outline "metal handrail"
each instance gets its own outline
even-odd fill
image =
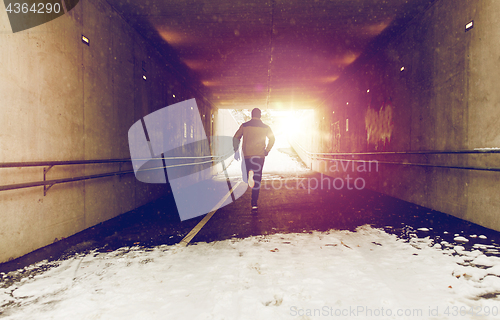
[[[324,158],[319,157],[315,155],[329,155],[333,156],[338,155],[374,155],[397,154],[466,154],[489,153],[500,153],[500,149],[479,149],[471,150],[449,151],[426,151],[404,152],[382,152],[352,153],[313,153],[306,150],[298,143],[294,143],[301,148],[311,159],[315,159],[331,161],[363,162],[365,163],[370,161],[383,164],[400,165],[443,168],[454,169],[472,170],[487,171],[500,172],[500,167],[486,167],[464,166],[457,166],[443,165],[419,163],[401,162],[396,162],[373,160],[340,159]]]
[[[66,165],[85,164],[109,163],[131,162],[132,159],[104,159],[100,160],[80,160],[58,161],[46,161],[24,162],[8,162],[0,163],[0,168],[15,167],[21,167],[44,166]]]
[[[54,184],[58,184],[62,183],[79,181],[111,176],[128,174],[135,172],[132,170],[124,171],[92,175],[76,177],[61,179],[49,180],[33,182],[7,185],[0,186],[0,191],[12,190],[17,189],[34,187],[41,186],[53,186]]]
[[[125,171],[120,171],[100,174],[90,175],[68,178],[22,183],[0,186],[0,191],[12,190],[17,189],[41,186],[48,187],[45,192],[52,186],[56,184],[86,180],[134,173],[134,170],[129,170]],[[34,162],[21,163],[25,166],[46,166],[61,165],[80,164],[101,163],[124,162],[132,161],[129,159],[105,159],[103,160],[94,160],[72,161],[56,161]],[[214,161],[213,159],[207,161],[195,162],[180,164],[137,170],[137,172],[142,172],[146,171],[157,170],[174,167],[196,165],[209,163]],[[163,158],[153,158],[158,160],[163,159],[176,159],[208,158],[206,157],[185,157]],[[224,159],[232,153],[228,153],[220,156],[208,156],[216,159],[218,163],[220,159]],[[15,162],[7,163],[0,164],[0,167],[14,167]],[[6,164],[11,166],[5,166]]]
[[[394,155],[417,154],[475,154],[500,153],[500,148],[479,148],[472,150],[439,150],[417,151],[398,151],[376,152],[349,152],[327,153],[316,153],[310,152],[304,149],[299,143],[295,142],[305,153],[312,155],[329,155],[333,156],[340,155]]]
[[[314,157],[314,159],[317,159],[331,161],[337,161],[358,162],[362,162],[364,163],[369,162],[373,162],[382,164],[403,165],[413,166],[430,167],[444,168],[453,169],[476,170],[485,171],[489,171],[500,172],[500,167],[485,167],[463,166],[456,166],[442,165],[426,164],[420,163],[398,162],[393,162],[374,160],[364,160],[344,159],[340,159],[324,158]]]
[[[67,165],[88,164],[111,163],[116,163],[131,162],[131,159],[101,159],[99,160],[79,160],[57,161],[45,161],[23,162],[8,162],[0,163],[0,168],[15,167],[21,167],[44,166]],[[173,160],[188,159],[216,158],[218,156],[214,156],[209,156],[187,157],[172,157],[154,158],[157,159]],[[151,160],[149,159],[133,159],[136,160]]]

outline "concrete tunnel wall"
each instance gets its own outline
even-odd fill
[[[133,123],[151,112],[180,101],[196,98],[206,131],[210,128],[212,108],[182,82],[180,77],[172,70],[163,56],[122,19],[104,0],[81,1],[73,10],[59,18],[34,28],[12,34],[5,10],[0,10],[0,109],[0,162],[19,162],[65,160],[121,159],[130,157],[127,138],[127,131]],[[54,185],[44,197],[43,187],[37,187],[0,192],[0,263],[23,255],[138,207],[163,195],[165,191],[164,185],[145,184],[137,181],[132,173],[127,175]],[[55,179],[132,169],[130,165],[108,164],[54,166],[47,174],[47,179]],[[0,185],[39,181],[43,180],[43,167],[0,168]],[[81,34],[91,39],[89,47],[81,42]],[[179,119],[180,127],[185,121],[189,127],[190,119]]]
[[[333,156],[337,159],[365,160],[459,166],[500,167],[500,154],[385,155],[377,153],[393,151],[469,150],[500,147],[500,93],[499,88],[500,71],[500,1],[489,0],[467,1],[439,0],[423,14],[413,20],[405,31],[396,37],[386,46],[373,53],[368,62],[340,80],[342,84],[332,90],[332,94],[316,114],[315,123],[320,129],[302,136],[294,145],[308,146],[305,140],[312,136],[314,142],[308,152],[338,153],[344,152],[348,154]],[[337,172],[333,162],[316,159],[312,161],[312,169],[346,180],[347,174],[352,178],[360,177],[365,180],[367,188],[439,211],[500,231],[500,197],[499,190],[500,172],[385,164],[379,164],[378,173],[374,165],[369,173],[367,167],[350,167],[345,171],[339,164]],[[474,28],[465,33],[465,25],[474,19]],[[376,152],[364,156],[355,153]]]

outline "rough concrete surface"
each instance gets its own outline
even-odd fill
[[[12,34],[5,10],[0,10],[0,65],[1,69],[0,90],[2,114],[0,118],[0,162],[23,162],[36,161],[118,159],[129,158],[127,135],[128,129],[133,123],[149,113],[183,99],[191,98],[195,95],[181,83],[162,55],[122,19],[104,0],[81,1],[73,10],[59,18],[31,29]],[[104,178],[54,185],[44,197],[43,187],[4,191],[0,193],[0,210],[2,217],[0,228],[0,263],[15,258],[143,205],[164,194],[166,188],[161,185],[149,185],[137,182],[134,176],[130,175]],[[47,179],[74,177],[132,169],[128,164],[93,164],[52,167],[47,174]],[[0,181],[2,185],[43,180],[43,167],[1,168]],[[207,114],[212,106],[202,102],[199,108]],[[81,42],[82,34],[90,39],[90,46]],[[180,123],[189,123],[189,119],[179,119]]]

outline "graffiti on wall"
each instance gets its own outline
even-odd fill
[[[331,124],[330,132],[330,136],[332,140],[331,151],[334,152],[339,152],[340,150],[340,137],[341,139],[340,130],[340,126],[339,121],[335,122],[336,123]]]
[[[393,107],[389,104],[385,104],[377,111],[372,108],[368,107],[365,117],[365,123],[367,134],[367,144],[375,144],[375,149],[379,149],[379,147],[385,147],[386,144],[390,142],[394,126],[393,121]]]

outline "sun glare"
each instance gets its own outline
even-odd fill
[[[312,110],[281,111],[274,111],[270,110],[273,120],[273,124],[272,128],[276,135],[283,135],[287,137],[292,137],[297,134],[306,130],[308,126],[307,123],[308,117],[304,117],[305,113]]]
[[[262,111],[262,121],[271,127],[277,139],[286,138],[284,139],[292,138],[296,135],[304,132],[308,130],[313,130],[312,122],[314,117],[314,110],[310,109],[288,110],[289,111],[281,110],[275,110],[271,109]],[[237,122],[241,123],[250,120],[250,110],[232,110],[233,116]]]

